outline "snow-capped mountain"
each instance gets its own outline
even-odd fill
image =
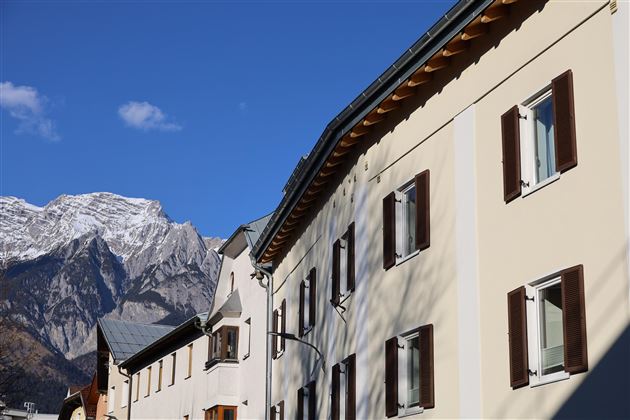
[[[202,238],[191,223],[176,224],[166,215],[159,202],[145,199],[128,198],[109,193],[94,193],[74,196],[62,195],[41,208],[14,197],[0,197],[0,262],[3,268],[4,293],[0,297],[0,315],[7,316],[50,350],[71,360],[95,350],[95,325],[98,318],[105,316],[141,322],[179,323],[196,313],[208,310],[216,286],[220,259],[215,249],[222,241],[216,238]]]

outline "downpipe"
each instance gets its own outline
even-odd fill
[[[265,414],[264,419],[269,420],[271,407],[272,389],[272,371],[271,366],[272,340],[275,338],[268,333],[272,331],[273,305],[273,298],[272,294],[273,276],[270,272],[258,264],[252,259],[252,265],[256,270],[255,275],[260,286],[266,289],[267,299],[266,334],[266,349],[265,370],[266,374],[265,383]],[[265,276],[267,279],[267,284],[263,283]]]

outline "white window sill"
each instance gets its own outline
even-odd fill
[[[540,378],[536,381],[531,383],[530,386],[532,388],[544,385],[569,379],[570,375],[569,373],[563,371],[561,372],[557,372],[553,374],[546,375]]]
[[[422,407],[412,407],[412,408],[401,410],[399,412],[398,417],[403,418],[401,417],[406,417],[418,414],[422,414],[424,410]]]
[[[419,254],[419,252],[421,251],[417,250],[412,253],[400,258],[397,258],[396,262],[396,266],[397,266],[403,263]]]
[[[538,183],[531,187],[523,188],[522,198],[523,196],[523,198],[535,192],[552,183],[556,181],[560,178],[560,173],[558,172],[541,182]]]

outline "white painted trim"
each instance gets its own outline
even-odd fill
[[[628,314],[630,314],[630,142],[630,122],[628,118],[630,114],[629,103],[629,94],[630,88],[628,78],[630,67],[630,44],[629,40],[630,14],[630,1],[618,1],[616,12],[612,14],[613,39],[615,74],[615,84],[617,95],[617,112],[622,178],[622,191],[626,241],[626,252],[628,284]]]
[[[368,258],[371,242],[367,228],[371,226],[367,209],[368,191],[366,180],[357,184],[355,192],[355,288],[353,301],[356,314],[354,318],[362,322],[355,322],[355,332],[357,349],[363,349],[356,352],[356,401],[369,401],[373,391],[369,385],[372,368],[369,364],[369,354],[364,350],[369,348],[369,336],[368,332],[369,318],[368,294],[369,262]],[[357,419],[369,419],[368,404],[357,404]]]
[[[456,207],[455,212],[456,224],[456,252],[458,304],[458,344],[460,417],[482,418],[481,395],[481,345],[478,264],[476,200],[475,137],[475,105],[473,104],[454,118],[454,180]]]

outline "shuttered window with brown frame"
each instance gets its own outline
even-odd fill
[[[521,167],[520,144],[519,113],[519,106],[514,106],[501,116],[502,142],[503,173],[504,195],[504,201],[508,203],[517,197],[521,195]]]
[[[277,410],[276,406],[272,406],[270,409],[270,420],[277,420]]]
[[[308,420],[317,420],[317,414],[316,409],[317,405],[316,388],[316,381],[311,381],[308,385]]]
[[[588,367],[585,302],[583,275],[583,265],[577,266],[561,271],[561,283],[563,327],[564,339],[564,370],[569,373],[573,374],[587,371]]]
[[[281,331],[282,333],[286,333],[286,318],[287,320],[286,312],[287,308],[286,303],[286,299],[283,299],[281,305]],[[280,343],[280,348],[283,352],[285,350],[286,342],[285,338],[281,336]]]
[[[419,328],[420,352],[420,374],[419,405],[425,409],[435,408],[434,383],[434,352],[433,329],[433,325],[429,324]]]
[[[352,354],[346,359],[345,368],[346,374],[346,397],[345,416],[345,420],[356,420],[356,355]]]
[[[526,297],[525,287],[520,287],[508,293],[507,297],[508,305],[508,323],[509,345],[510,375],[510,386],[515,389],[529,384],[527,332]]]
[[[277,420],[284,420],[284,400],[283,400],[278,403],[279,419]]]
[[[296,420],[303,420],[304,418],[304,389],[303,387],[298,389],[297,394],[297,401]]]
[[[348,226],[347,239],[347,284],[346,289],[349,291],[355,291],[355,223],[353,222]]]
[[[554,137],[556,152],[555,154],[557,171],[561,173],[577,165],[577,153],[574,103],[573,78],[572,71],[569,70],[552,80],[552,89],[554,124]]]
[[[272,406],[270,410],[270,419],[273,420],[284,420],[284,401],[280,401],[277,405]]]
[[[341,248],[341,244],[340,240],[336,240],[333,244],[332,269],[332,284],[331,299],[331,303],[335,306],[339,305],[340,301],[340,270]]]
[[[394,192],[392,192],[383,199],[383,268],[387,270],[396,264],[396,246],[395,205],[396,201]]]
[[[299,337],[303,337],[304,333],[304,308],[305,290],[305,286],[304,281],[300,282],[299,296],[299,300],[298,323],[298,331]]]
[[[430,172],[428,169],[415,176],[415,181],[416,197],[416,222],[415,243],[416,249],[422,251],[430,246]]]
[[[317,271],[314,266],[309,273],[309,326],[314,327],[316,321],[317,303]]]
[[[332,369],[331,394],[331,420],[340,420],[340,377],[341,373],[340,364],[335,364]]]
[[[275,333],[279,332],[278,331],[278,311],[277,309],[273,311],[273,320],[272,331]],[[276,359],[278,354],[278,338],[275,336],[273,336],[273,342],[272,351],[273,359]]]
[[[398,337],[392,337],[385,342],[385,414],[388,418],[390,417],[397,416],[398,412]]]

